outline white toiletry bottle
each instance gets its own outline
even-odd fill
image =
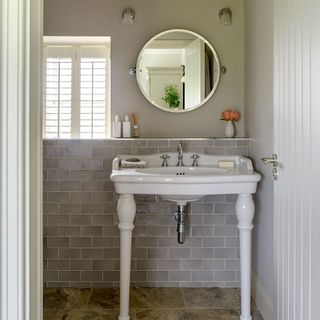
[[[131,124],[130,120],[129,115],[125,115],[124,120],[122,123],[123,135],[124,138],[131,138]]]
[[[117,115],[119,114],[115,115],[115,118],[113,122],[113,131],[112,131],[114,139],[115,138],[121,138],[121,123],[119,115]]]

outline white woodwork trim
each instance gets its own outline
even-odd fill
[[[251,273],[252,289],[252,296],[256,304],[257,308],[260,312],[264,320],[274,320],[273,315],[273,300],[271,296],[270,296],[254,270],[253,269]]]
[[[43,62],[42,64],[43,45],[42,41],[43,37],[43,0],[31,0],[30,21],[30,73],[30,89],[30,150],[30,210],[31,214],[30,219],[30,294],[30,320],[43,320],[43,314],[43,249],[42,245],[43,233],[43,215],[42,190],[43,178],[42,170],[43,166],[42,143],[42,92]]]
[[[319,164],[320,154],[319,142],[320,134],[320,107],[319,109],[320,93],[319,87],[320,79],[320,40],[319,36],[320,24],[319,14],[320,10],[320,1],[312,1],[312,7],[309,12],[310,16],[305,18],[311,20],[311,35],[310,39],[311,45],[311,79],[311,108],[310,112],[311,130],[311,139],[310,137],[311,151],[310,157],[312,163],[310,184],[312,189],[311,198],[312,207],[310,225],[311,230],[310,239],[311,242],[310,255],[311,285],[310,318],[315,319],[319,318],[320,310],[319,296],[320,278],[320,252],[319,248],[320,240],[320,216],[319,212],[320,168]]]
[[[102,46],[108,45],[110,48],[111,42],[111,37],[97,36],[44,36],[43,39],[44,46],[49,45],[85,45],[89,46],[104,45]]]
[[[181,67],[146,67],[147,71],[148,69],[148,74],[152,76],[153,75],[177,75],[181,76],[183,75],[183,71]]]
[[[0,298],[0,320],[42,320],[41,308],[42,295],[41,262],[41,184],[41,128],[40,78],[41,60],[42,6],[42,0],[2,0],[0,6],[1,24],[0,51],[1,56],[0,79],[1,100],[0,133],[1,171],[0,202],[1,209],[0,213],[1,225],[0,239],[1,243],[0,276],[1,291]]]

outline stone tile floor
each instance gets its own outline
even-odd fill
[[[131,320],[239,320],[240,312],[240,293],[239,289],[229,288],[131,288],[130,293],[130,311]],[[46,288],[44,291],[44,320],[117,320],[119,307],[119,288],[113,288],[81,289],[74,288]],[[256,309],[253,302],[252,312],[253,314],[253,320],[263,320],[260,314]]]

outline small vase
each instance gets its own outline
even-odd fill
[[[228,120],[230,121],[226,121],[225,132],[224,131],[225,137],[229,138],[233,138],[235,134],[234,124],[232,120]]]

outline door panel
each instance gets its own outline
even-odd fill
[[[318,17],[313,16],[313,12],[319,12],[319,1],[286,0],[276,0],[274,4],[274,20],[275,94],[274,114],[275,118],[275,151],[278,155],[280,163],[278,181],[274,183],[275,191],[275,225],[275,315],[277,320],[314,320],[319,319],[319,251],[319,210],[316,201],[319,196],[320,185],[318,141],[320,137],[319,125],[320,121],[319,106],[319,53],[320,39],[318,35],[320,26]]]
[[[197,105],[204,100],[205,96],[205,49],[203,41],[199,39],[196,39],[189,44],[185,49],[185,90],[186,94],[185,99],[185,108],[187,109],[193,107]]]

